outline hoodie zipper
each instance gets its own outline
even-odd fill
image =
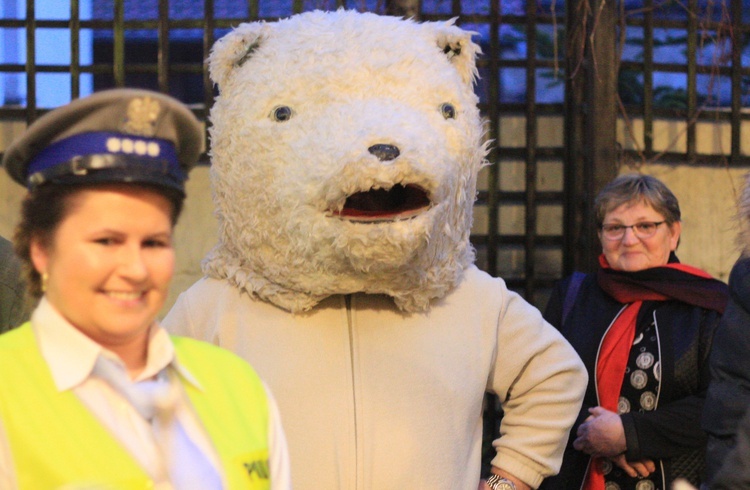
[[[352,304],[353,298],[351,294],[346,294],[345,299],[346,311],[348,330],[350,352],[351,388],[352,397],[354,436],[355,477],[355,488],[361,488],[363,483],[360,480],[360,470],[361,462],[359,456],[359,430],[356,391],[356,383],[354,335]]]

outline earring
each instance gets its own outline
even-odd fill
[[[47,272],[43,272],[41,275],[41,289],[42,293],[45,293],[47,289],[48,280],[48,276]]]

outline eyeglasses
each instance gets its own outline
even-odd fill
[[[666,222],[666,220],[656,222],[646,221],[627,226],[619,224],[605,224],[601,226],[602,234],[606,240],[621,240],[624,237],[626,229],[631,228],[636,236],[641,239],[650,238],[655,234],[658,226]]]

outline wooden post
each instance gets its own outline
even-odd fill
[[[386,0],[386,14],[406,18],[412,18],[415,20],[419,20],[420,14],[420,4],[419,0]]]
[[[617,82],[618,62],[616,46],[617,26],[616,3],[610,0],[582,0],[569,4],[566,23],[568,36],[567,45],[566,128],[565,207],[564,272],[568,274],[575,270],[590,272],[596,269],[596,260],[601,251],[597,236],[597,230],[593,203],[596,195],[602,187],[617,175],[618,163],[616,128],[618,110],[617,99]]]

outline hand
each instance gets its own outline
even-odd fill
[[[615,413],[598,406],[589,409],[590,416],[578,427],[577,436],[573,444],[574,448],[593,456],[612,458],[625,452],[627,448],[623,425],[619,415]]]
[[[612,462],[614,464],[624,470],[629,476],[634,478],[639,476],[642,477],[646,477],[656,470],[655,464],[652,460],[646,459],[635,461],[626,461],[624,454],[621,454],[616,456],[609,458]]]

